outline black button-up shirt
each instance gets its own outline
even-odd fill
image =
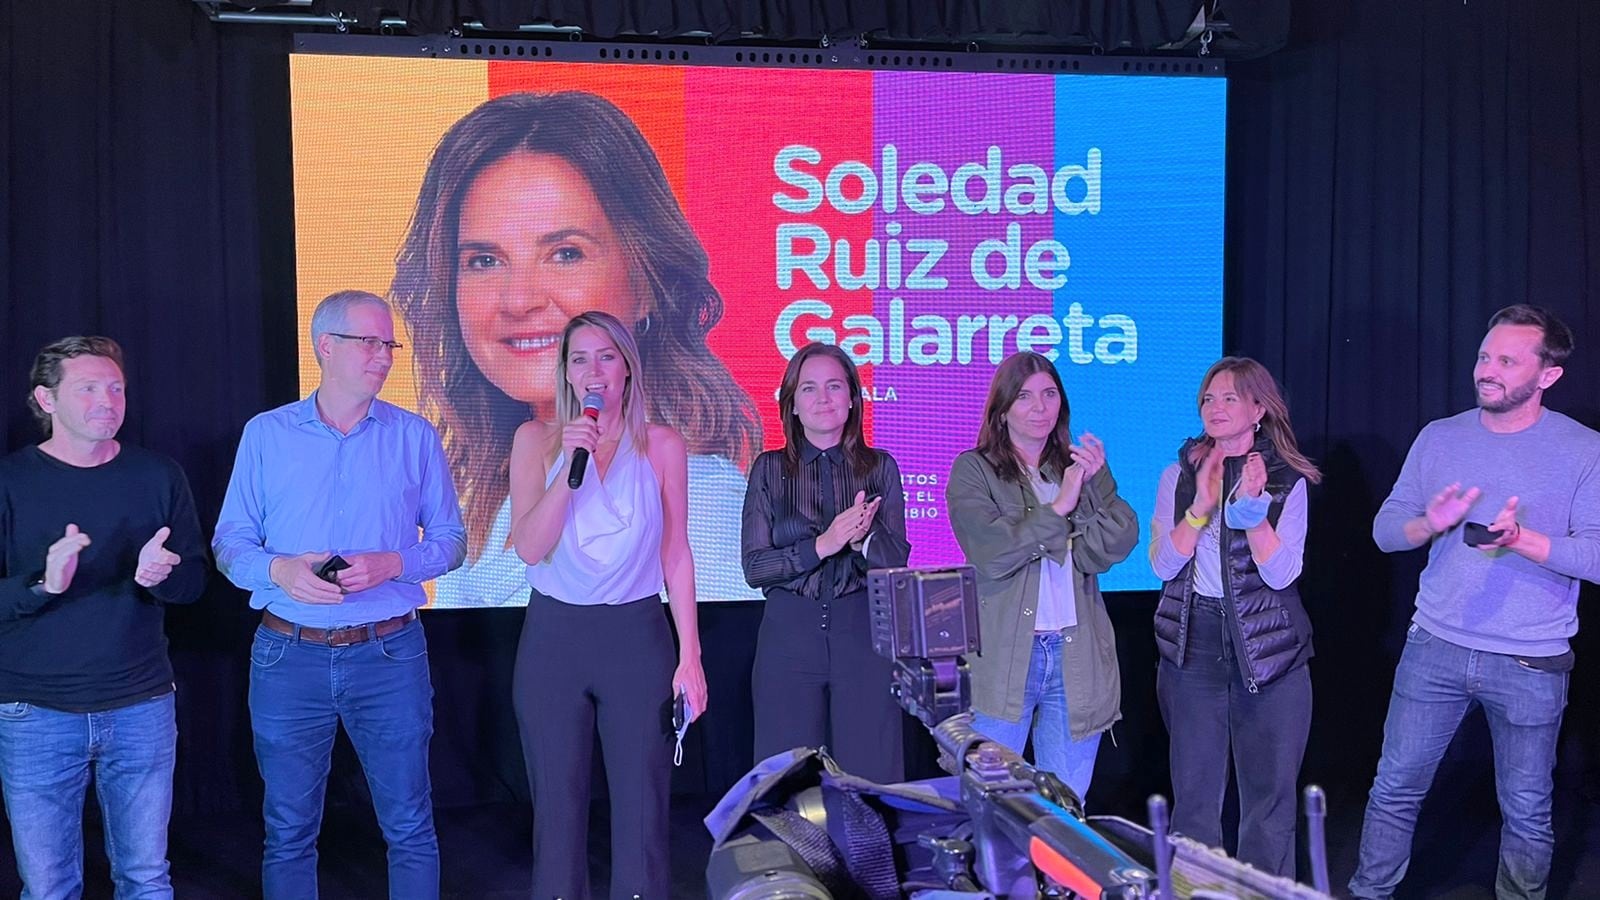
[[[802,439],[799,470],[792,476],[785,472],[783,449],[764,452],[753,462],[742,515],[742,563],[747,582],[765,593],[776,588],[824,601],[864,589],[867,569],[907,565],[910,548],[905,529],[905,499],[898,465],[889,453],[876,449],[877,462],[864,477],[851,470],[839,445],[822,451]],[[850,507],[858,491],[883,498],[862,552],[847,547],[827,559],[818,558],[815,539],[826,531],[838,512]]]

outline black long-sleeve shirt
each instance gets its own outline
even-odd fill
[[[831,596],[842,596],[864,588],[867,569],[907,565],[910,549],[905,523],[905,497],[898,466],[891,454],[877,449],[877,464],[862,478],[848,464],[839,445],[824,451],[802,441],[798,471],[792,477],[784,471],[784,450],[765,451],[753,462],[742,514],[742,562],[748,584],[766,592],[777,587],[816,599],[831,585]],[[838,512],[850,507],[858,491],[883,498],[863,549],[865,553],[847,547],[826,559],[819,559],[815,548],[816,538],[825,532]],[[833,489],[831,506],[823,506],[821,466],[827,466]]]
[[[171,691],[173,678],[163,626],[163,604],[193,603],[202,593],[207,577],[206,550],[187,479],[176,463],[158,454],[124,444],[115,458],[97,467],[68,465],[31,445],[0,460],[0,702],[26,702],[73,713],[114,709]],[[62,537],[69,522],[90,538],[67,590],[57,596],[29,589],[43,573],[48,547]],[[163,525],[172,528],[165,546],[182,558],[166,580],[148,590],[134,582],[140,549]]]

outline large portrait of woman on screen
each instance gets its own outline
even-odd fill
[[[630,324],[639,346],[651,420],[675,427],[688,442],[690,536],[700,600],[756,597],[744,581],[739,562],[739,527],[747,464],[762,448],[762,430],[752,401],[707,345],[707,335],[723,316],[723,300],[709,278],[708,256],[683,214],[654,151],[628,116],[610,102],[589,92],[513,93],[484,102],[450,127],[432,153],[397,261],[390,296],[411,334],[420,412],[438,425],[469,529],[467,563],[436,582],[435,608],[522,604],[528,595],[524,564],[509,545],[508,463],[513,434],[523,421],[553,417],[556,358],[562,326],[577,313],[601,309]]]

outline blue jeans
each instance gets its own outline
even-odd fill
[[[1037,768],[1055,773],[1082,799],[1090,787],[1101,735],[1097,733],[1078,740],[1072,740],[1069,727],[1069,705],[1061,663],[1063,636],[1058,631],[1034,635],[1020,718],[1014,722],[975,712],[973,726],[976,731],[1021,754],[1031,731],[1033,739],[1034,763]]]
[[[433,729],[432,694],[425,639],[419,620],[383,638],[338,648],[305,641],[259,627],[252,646],[249,702],[257,761],[264,783],[265,852],[263,862],[263,889],[266,900],[314,900],[317,896],[317,843],[336,730],[341,720],[365,772],[378,822],[388,846],[388,883],[390,898],[437,898],[439,893],[439,855],[432,810],[427,748]]]
[[[1348,886],[1354,897],[1389,898],[1408,867],[1417,813],[1460,722],[1474,704],[1482,705],[1489,725],[1494,750],[1496,791],[1503,820],[1496,890],[1498,898],[1544,898],[1553,848],[1551,812],[1552,782],[1560,724],[1567,696],[1568,674],[1532,669],[1509,656],[1464,648],[1437,637],[1413,622],[1396,672],[1381,758],[1363,823],[1358,867]]]
[[[92,772],[103,817],[106,850],[118,900],[173,897],[167,857],[167,833],[171,807],[176,738],[173,693],[98,713],[69,713],[22,703],[0,703],[0,775],[24,900],[75,898],[82,894],[83,814],[85,794]]]

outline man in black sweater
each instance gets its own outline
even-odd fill
[[[195,601],[206,580],[205,549],[186,476],[171,459],[115,440],[126,410],[121,348],[105,337],[69,337],[43,348],[32,367],[29,403],[47,438],[0,460],[0,778],[24,896],[69,897],[82,893],[82,810],[91,772],[104,814],[107,846],[117,897],[172,897],[166,853],[176,739],[173,675],[163,628],[163,605]]]

